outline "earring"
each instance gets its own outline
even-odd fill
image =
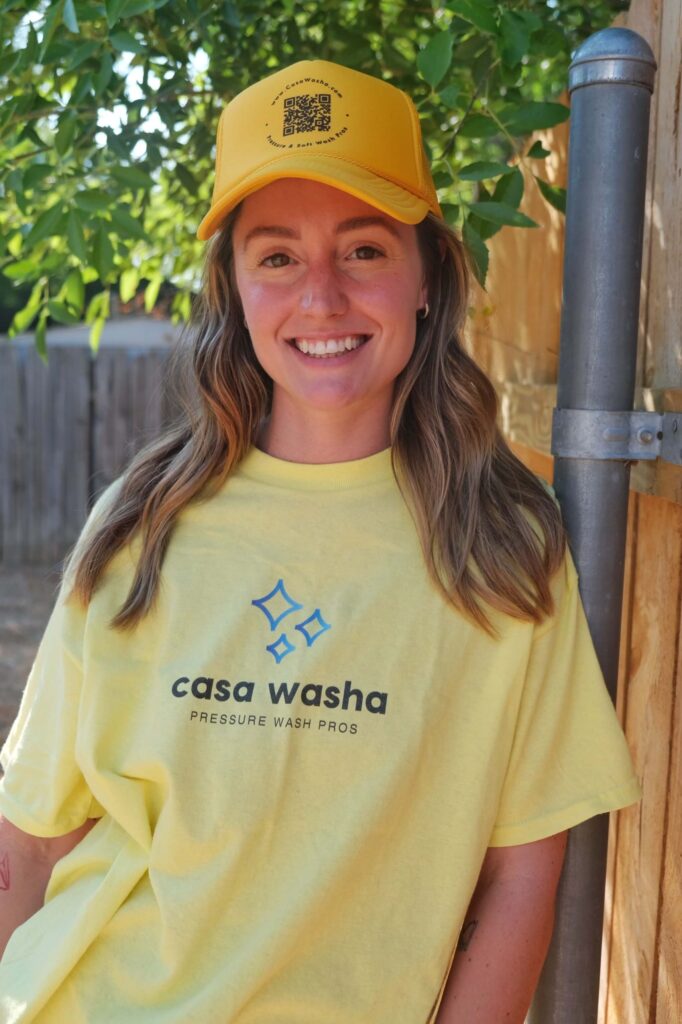
[[[425,320],[429,315],[430,308],[428,302],[427,302],[424,307],[417,311],[417,317],[420,319]]]

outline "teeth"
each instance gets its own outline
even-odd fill
[[[358,348],[366,339],[366,336],[356,335],[335,339],[330,339],[326,341],[318,340],[310,340],[303,338],[292,339],[295,345],[303,353],[312,355],[316,357],[326,357],[330,355],[338,354]]]

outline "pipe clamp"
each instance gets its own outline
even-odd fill
[[[657,459],[682,466],[682,413],[673,412],[661,413],[646,411],[617,411],[570,409],[554,409],[553,414],[551,451],[553,455],[564,458],[631,461],[652,461]]]

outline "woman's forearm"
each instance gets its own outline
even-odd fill
[[[536,874],[530,861],[522,871],[501,871],[483,875],[475,892],[466,915],[452,966],[435,1024],[523,1024],[546,956],[553,929],[556,888],[564,852],[564,837],[554,837],[543,845],[529,843],[530,856],[542,853],[541,869]]]
[[[41,856],[31,854],[27,847],[10,834],[10,829],[0,827],[0,956],[1,958],[14,931],[39,909],[42,904],[51,869]]]
[[[537,983],[551,937],[553,924],[553,907],[535,905],[532,888],[502,882],[477,893],[466,917],[438,1015],[436,1024],[523,1024]]]
[[[0,959],[14,931],[43,906],[46,889],[53,869],[57,861],[72,849],[97,822],[92,818],[79,828],[68,834],[51,839],[42,839],[23,832],[0,815]]]

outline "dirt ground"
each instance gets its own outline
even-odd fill
[[[55,572],[45,568],[26,567],[14,569],[0,568],[0,746],[4,740],[17,712],[21,696],[43,632],[56,598],[59,580]]]

